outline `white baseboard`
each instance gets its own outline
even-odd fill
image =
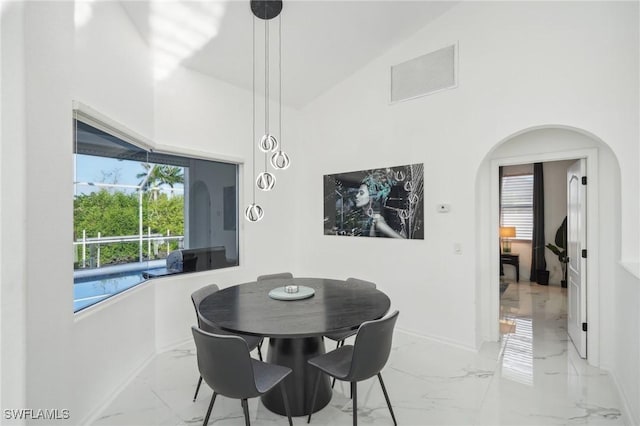
[[[613,382],[618,394],[619,398],[622,403],[622,415],[626,425],[640,425],[640,413],[637,413],[632,410],[631,407],[637,407],[637,404],[631,404],[626,395],[623,391],[617,378],[609,369],[608,372]]]
[[[126,375],[126,379],[118,386],[97,406],[77,424],[86,425],[93,424],[101,415],[104,411],[125,388],[140,374],[142,370],[148,366],[150,362],[154,359],[157,353],[150,353],[147,357],[139,366]]]
[[[166,344],[161,347],[157,347],[156,350],[156,355],[172,350],[176,348],[193,340],[193,339],[190,335],[189,337],[176,340],[172,343]]]
[[[478,348],[473,347],[441,336],[427,335],[419,333],[414,331],[396,327],[396,331],[421,339],[429,341],[432,341],[443,344],[474,353],[478,353]]]

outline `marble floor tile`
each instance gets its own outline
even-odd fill
[[[566,332],[566,289],[526,282],[511,283],[501,298],[500,320],[501,342],[487,342],[477,353],[396,331],[389,361],[382,373],[399,425],[428,425],[624,425],[621,403],[608,372],[590,366],[577,354]],[[157,355],[104,410],[93,424],[97,426],[201,425],[213,392],[203,383],[196,403],[192,401],[198,377],[194,344],[189,342],[173,350]],[[365,425],[393,425],[378,379],[371,379],[358,384],[358,421]],[[311,425],[351,425],[353,408],[348,385],[337,381],[330,404],[313,415]],[[239,400],[217,397],[209,425],[244,425],[244,419]],[[264,407],[257,397],[249,401],[250,420],[253,425],[286,425],[286,418],[273,413]],[[295,424],[306,423],[306,417],[293,418]],[[334,349],[335,343],[328,340],[327,349]]]

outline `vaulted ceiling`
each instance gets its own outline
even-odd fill
[[[454,6],[458,2],[410,1],[391,0],[383,1],[325,1],[284,0],[281,16],[282,46],[282,91],[283,103],[296,107],[302,107],[402,40],[408,37]],[[163,44],[179,54],[178,62],[183,66],[237,86],[251,90],[253,57],[252,48],[253,15],[250,10],[249,0],[169,2],[149,1],[124,1],[120,2],[144,40],[154,49]],[[264,26],[262,20],[256,20],[256,72],[258,81],[264,81]],[[277,64],[277,18],[270,23],[272,65],[271,74],[276,76]],[[166,34],[158,37],[158,28],[164,28]]]

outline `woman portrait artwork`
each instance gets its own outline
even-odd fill
[[[378,237],[409,239],[424,239],[423,220],[424,181],[422,164],[409,165],[336,174],[324,176],[324,234],[332,235]]]

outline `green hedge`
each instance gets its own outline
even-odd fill
[[[121,192],[113,192],[103,189],[96,192],[76,196],[74,200],[74,241],[81,241],[84,229],[88,238],[96,238],[99,231],[103,237],[131,235],[138,235],[139,230],[138,215],[138,208],[139,202],[137,193],[128,194]],[[144,234],[150,226],[152,233],[167,234],[168,229],[172,235],[184,235],[184,197],[180,195],[170,197],[162,193],[146,192],[143,196],[143,224]],[[112,243],[101,245],[100,261],[101,265],[134,262],[139,260],[139,243]],[[153,253],[153,243],[151,257],[147,250],[146,241],[143,247],[143,254],[145,258],[162,258],[166,256],[167,248],[166,244],[160,246],[157,256]],[[96,245],[87,246],[87,266],[91,265],[89,259],[93,257],[91,264],[95,264],[97,252]],[[77,246],[77,258],[80,268],[82,261],[82,248]],[[178,245],[177,240],[170,243],[169,250],[175,250]]]

